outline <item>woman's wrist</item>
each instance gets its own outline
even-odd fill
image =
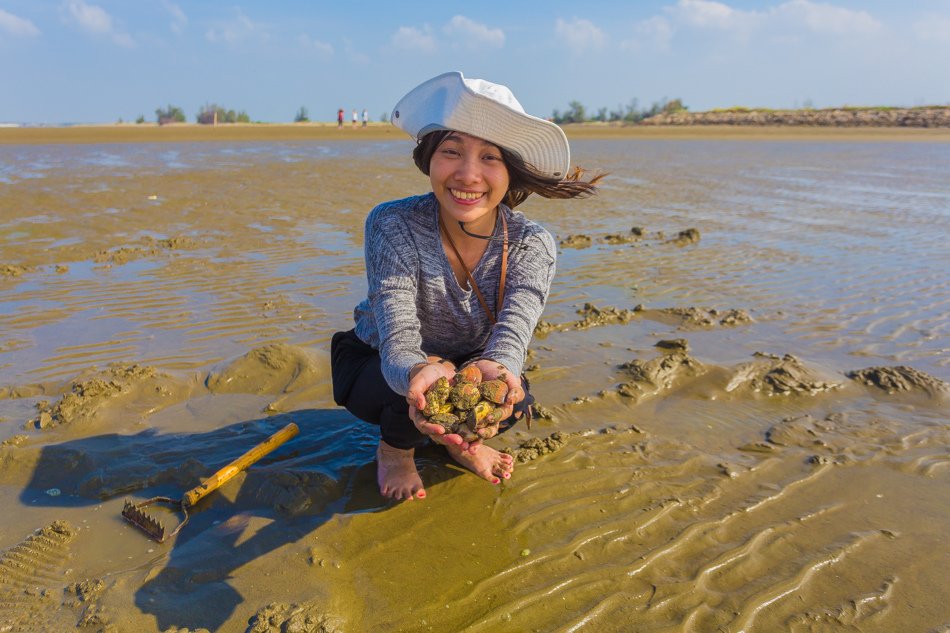
[[[411,367],[408,374],[410,383],[414,379],[417,374],[429,364],[428,362],[419,362]]]
[[[427,367],[431,365],[442,365],[449,368],[451,371],[455,371],[456,368],[454,363],[450,360],[436,357],[430,357],[424,362],[420,362],[412,366],[409,371],[409,380],[411,381],[420,372]]]

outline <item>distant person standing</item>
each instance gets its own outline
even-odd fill
[[[362,127],[367,127],[368,121],[368,111],[365,107],[362,112]]]
[[[352,109],[352,127],[355,128],[357,127],[358,119],[358,113],[356,109]]]
[[[337,115],[338,123],[338,128],[342,129],[344,121],[344,109],[339,107]]]

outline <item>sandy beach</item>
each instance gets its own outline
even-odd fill
[[[412,166],[410,141],[387,124],[361,129],[331,125],[169,126],[90,126],[0,129],[0,504],[0,631],[194,632],[511,631],[946,631],[950,625],[947,534],[950,530],[950,277],[950,129],[568,128],[575,164],[610,173],[599,196],[588,201],[529,200],[521,209],[555,234],[560,244],[557,278],[530,351],[527,372],[540,405],[535,423],[491,440],[519,459],[512,479],[496,487],[458,469],[435,447],[417,456],[429,498],[405,503],[386,503],[375,484],[376,431],[334,405],[330,394],[329,339],[352,324],[352,308],[364,293],[362,221],[375,203],[426,191],[428,180]],[[181,493],[293,420],[301,433],[198,504],[186,528],[170,542],[156,544],[121,518],[123,502]]]

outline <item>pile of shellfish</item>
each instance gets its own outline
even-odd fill
[[[481,372],[476,365],[468,365],[459,370],[451,381],[443,375],[425,393],[426,405],[422,412],[428,422],[442,426],[447,434],[452,433],[460,435],[466,441],[470,442],[480,438],[487,439],[497,434],[499,425],[506,411],[502,406],[508,393],[508,388],[505,380],[497,379],[483,381]]]

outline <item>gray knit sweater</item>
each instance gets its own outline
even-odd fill
[[[553,237],[542,227],[504,205],[498,206],[508,222],[509,240],[523,242],[526,247],[510,244],[504,303],[493,328],[474,291],[459,285],[443,249],[439,231],[438,203],[433,193],[380,204],[366,219],[364,248],[368,282],[368,297],[354,309],[357,337],[380,352],[382,372],[389,386],[402,396],[408,392],[409,370],[418,363],[425,362],[427,353],[454,359],[478,352],[482,357],[499,362],[515,374],[520,375],[533,331],[542,313],[555,271],[556,249]],[[492,241],[472,273],[490,309],[495,310],[503,245],[500,241]],[[495,236],[501,236],[500,219],[495,230]]]

